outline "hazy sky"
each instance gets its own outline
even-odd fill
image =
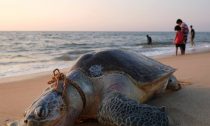
[[[196,31],[210,31],[210,0],[0,0],[0,31],[24,31],[33,30],[62,31],[173,31],[174,26],[177,18],[180,18],[189,25],[193,24]]]

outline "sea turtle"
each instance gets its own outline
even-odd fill
[[[151,97],[164,91],[168,87],[175,90],[180,89],[180,85],[174,76],[172,74],[176,71],[172,67],[164,65],[150,58],[130,51],[116,50],[103,50],[105,51],[93,52],[85,54],[79,58],[66,75],[60,73],[58,70],[54,71],[53,85],[46,89],[42,95],[32,104],[26,112],[22,121],[17,121],[7,124],[11,126],[63,126],[72,126],[81,119],[96,118],[100,124],[115,126],[168,126],[169,124],[167,115],[165,111],[164,107],[158,107],[145,104]]]

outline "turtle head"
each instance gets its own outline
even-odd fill
[[[181,89],[181,86],[179,82],[176,78],[176,77],[172,75],[171,77],[170,75],[168,82],[167,89],[174,90],[175,91]]]
[[[66,110],[67,108],[62,97],[62,94],[53,90],[50,90],[41,95],[41,97],[33,103],[25,113],[24,117],[23,122],[26,126],[56,126],[62,124],[65,120],[64,121],[67,112]]]

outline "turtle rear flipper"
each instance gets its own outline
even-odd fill
[[[174,91],[180,90],[181,88],[180,82],[177,80],[175,76],[171,75],[169,78],[168,82],[167,89]]]
[[[110,92],[108,95],[107,93],[101,103],[98,113],[97,117],[99,122],[100,123],[104,125],[117,126],[164,126],[168,126],[168,118],[163,108],[161,108],[144,104],[140,104],[134,100],[130,99],[127,97],[117,92]]]

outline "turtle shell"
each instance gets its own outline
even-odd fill
[[[106,72],[115,71],[123,72],[127,74],[132,77],[132,78],[138,82],[143,83],[148,83],[157,80],[162,77],[167,76],[171,74],[175,71],[175,69],[169,66],[163,64],[157,61],[140,54],[135,53],[130,51],[116,50],[106,50],[104,51],[94,52],[87,54],[85,54],[78,59],[76,63],[71,69],[71,70],[80,69],[86,73],[89,77],[98,77],[102,75]]]

